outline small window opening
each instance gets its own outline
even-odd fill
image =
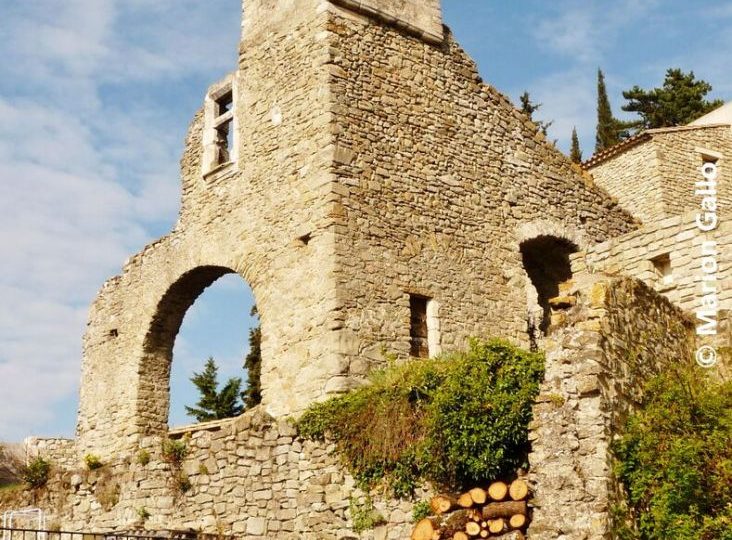
[[[672,268],[670,254],[667,253],[654,258],[651,261],[655,271],[658,283],[662,285],[671,285],[673,282]]]
[[[213,122],[214,136],[214,148],[215,150],[212,163],[213,167],[227,163],[232,160],[233,150],[233,93],[230,88],[228,91],[214,100],[214,118]]]
[[[111,329],[109,332],[108,336],[114,338],[118,337],[119,334],[118,329]]]
[[[429,358],[428,323],[428,319],[427,315],[429,299],[422,296],[410,295],[410,344],[411,342],[410,352],[411,356],[418,358]]]

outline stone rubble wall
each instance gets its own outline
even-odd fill
[[[15,501],[0,499],[0,511],[32,502],[48,512],[48,522],[62,530],[81,531],[176,531],[193,530],[211,534],[232,535],[243,540],[281,539],[286,540],[404,539],[411,533],[413,502],[384,499],[374,493],[374,507],[387,520],[384,524],[359,536],[352,532],[352,517],[349,509],[351,496],[363,503],[365,494],[355,487],[355,482],[342,468],[331,444],[301,440],[288,420],[274,420],[258,408],[232,420],[194,426],[184,433],[179,430],[174,437],[185,442],[190,452],[179,467],[166,463],[161,454],[161,437],[143,439],[139,452],[105,463],[102,468],[90,471],[78,459],[74,464],[63,463],[67,448],[34,442],[35,451],[52,461],[54,469],[48,488],[33,494],[23,491]],[[183,478],[191,487],[183,493],[180,487]],[[421,490],[417,499],[428,496]],[[143,508],[149,517],[142,519]]]
[[[519,243],[530,238],[525,232],[560,235],[584,245],[628,232],[637,227],[630,216],[543,137],[534,125],[497,90],[481,82],[474,62],[462,51],[448,32],[442,46],[434,46],[392,27],[373,23],[341,10],[334,10],[328,25],[337,151],[335,165],[341,196],[336,232],[338,298],[343,320],[350,379],[358,379],[372,365],[383,361],[382,349],[406,356],[409,352],[409,293],[430,297],[437,302],[442,351],[464,348],[469,336],[500,335],[527,346],[527,302],[522,292],[529,281],[522,265]]]
[[[559,299],[561,307],[554,311],[549,335],[546,339],[546,374],[534,411],[531,433],[530,478],[534,493],[532,522],[528,532],[530,540],[597,540],[609,538],[611,511],[618,489],[612,480],[612,467],[609,447],[628,413],[639,404],[641,386],[653,375],[676,364],[691,361],[692,330],[690,322],[683,312],[641,282],[633,279],[585,275],[563,285],[564,296]]]

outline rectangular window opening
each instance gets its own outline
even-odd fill
[[[665,286],[673,284],[673,278],[670,254],[667,253],[654,258],[651,261],[655,271],[658,283]]]
[[[421,358],[428,358],[430,353],[429,349],[428,330],[428,319],[427,315],[429,299],[422,296],[410,295],[410,353],[412,357]]]
[[[229,162],[231,159],[233,148],[233,119],[229,119],[216,126],[215,144],[217,149],[216,164],[219,165]]]

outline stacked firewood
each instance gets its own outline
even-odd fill
[[[431,499],[430,504],[433,515],[418,522],[411,536],[411,540],[466,540],[486,538],[506,540],[525,540],[524,532],[528,524],[528,513],[527,508],[528,486],[524,480],[518,479],[508,484],[499,481],[494,482],[486,489],[478,487],[456,496],[440,494]]]

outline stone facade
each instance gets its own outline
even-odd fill
[[[688,207],[681,180],[696,179],[702,151],[726,155],[730,127],[655,131],[588,162],[594,177],[568,161],[503,95],[480,79],[475,65],[442,25],[438,0],[246,0],[238,67],[210,88],[189,130],[181,163],[182,195],[180,215],[172,231],[126,261],[121,274],[106,282],[92,306],[84,346],[81,399],[76,441],[29,439],[29,456],[42,455],[54,461],[55,471],[42,503],[60,527],[75,530],[192,529],[250,539],[274,538],[353,539],[350,499],[364,500],[326,443],[303,442],[288,422],[309,404],[362,383],[368,371],[384,362],[384,350],[405,358],[413,349],[414,305],[423,305],[428,353],[463,348],[469,336],[498,336],[547,349],[547,376],[535,412],[531,476],[536,496],[531,539],[605,538],[612,493],[607,447],[622,418],[638,399],[637,388],[650,373],[689,354],[688,320],[652,287],[686,308],[693,304],[695,235],[687,218],[658,219]],[[253,289],[262,325],[262,405],[236,419],[169,432],[167,424],[171,351],[185,312],[206,287],[229,272],[239,274]],[[374,498],[386,523],[361,538],[405,538],[410,528],[412,502]],[[168,436],[185,440],[190,453],[178,467],[164,461],[160,448]],[[86,454],[98,456],[105,467],[91,472],[82,465]],[[550,298],[565,295],[570,309],[551,311]],[[673,282],[658,279],[667,254]],[[644,370],[626,361],[631,353],[636,361],[654,359]],[[650,283],[609,277],[615,271]],[[728,242],[729,226],[718,230],[720,243]],[[727,254],[720,261],[728,273]]]
[[[699,207],[700,198],[695,195],[695,183],[702,180],[701,167],[705,161],[716,161],[719,167],[718,190],[718,202],[721,213],[728,214],[732,208],[732,189],[728,161],[732,155],[732,124],[706,124],[647,130],[622,143],[597,154],[582,165],[590,172],[597,183],[619,200],[621,206],[645,223],[683,214],[692,209]]]
[[[142,438],[167,431],[168,385],[173,342],[185,312],[204,288],[226,273],[239,273],[252,288],[261,317],[263,404],[275,417],[298,413],[309,403],[358,384],[371,367],[382,362],[384,348],[405,357],[410,351],[410,294],[433,298],[433,331],[438,325],[440,344],[432,341],[435,350],[462,348],[470,335],[501,335],[527,345],[525,298],[510,293],[529,284],[521,259],[519,233],[532,230],[539,235],[557,231],[583,246],[634,230],[636,222],[537,132],[536,126],[514,108],[503,95],[481,81],[474,64],[446,32],[439,44],[413,28],[435,33],[436,3],[381,1],[354,9],[353,3],[319,0],[247,1],[238,70],[209,89],[202,111],[193,119],[182,161],[183,195],[179,219],[172,232],[130,259],[119,276],[106,283],[93,305],[85,338],[78,438],[80,455],[89,452],[107,458],[119,452],[135,452]]]
[[[617,489],[613,482],[609,446],[628,414],[639,402],[643,385],[651,376],[682,362],[690,362],[693,339],[691,322],[681,310],[637,280],[579,273],[574,280],[563,285],[563,305],[555,310],[549,336],[546,340],[546,375],[534,411],[531,435],[532,445],[530,477],[534,494],[534,511],[528,537],[533,540],[564,539],[569,540],[610,538],[610,511]]]

